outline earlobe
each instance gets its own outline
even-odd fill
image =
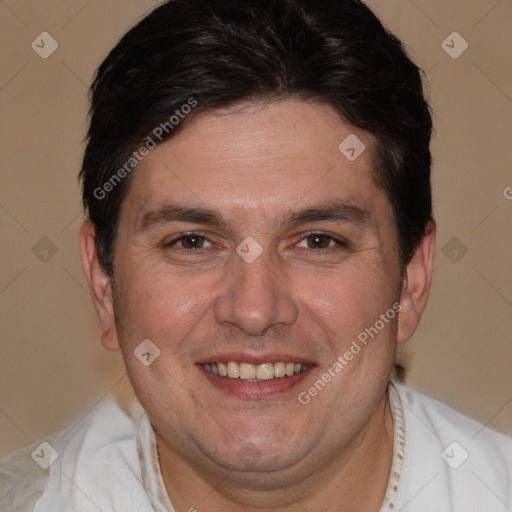
[[[87,280],[95,308],[99,319],[101,331],[101,344],[108,350],[115,350],[119,348],[116,327],[111,284],[111,279],[101,264],[98,257],[96,242],[96,232],[95,225],[88,221],[83,223],[80,230],[80,249],[82,265],[85,276]]]
[[[398,342],[404,342],[410,339],[417,327],[426,305],[431,286],[435,246],[435,224],[431,221],[427,226],[423,237],[405,271],[403,282],[403,288],[400,303],[402,307],[399,317],[398,336]]]

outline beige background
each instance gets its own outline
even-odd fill
[[[136,0],[38,0],[6,0],[0,2],[2,67],[0,80],[1,124],[0,252],[2,264],[0,275],[0,433],[0,456],[67,426],[110,392],[116,392],[127,384],[120,354],[103,351],[99,342],[97,323],[80,265],[77,234],[81,219],[77,176],[86,128],[87,88],[96,67],[121,35],[156,2]],[[512,197],[512,145],[510,140],[512,121],[512,3],[508,0],[374,0],[369,3],[387,24],[404,41],[416,62],[428,73],[429,93],[435,114],[436,135],[433,143],[434,167],[433,174],[435,213],[439,226],[434,283],[430,302],[419,330],[408,346],[409,383],[496,429],[512,434],[512,201],[504,197],[507,189]],[[42,32],[49,32],[60,46],[48,59],[43,59],[30,47],[33,40]],[[453,60],[440,45],[455,30],[470,44],[467,52]],[[58,251],[44,263],[32,251],[43,236],[52,241]],[[460,248],[448,244],[456,236]],[[462,243],[468,252],[460,259]]]

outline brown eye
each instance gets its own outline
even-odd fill
[[[164,243],[164,247],[169,248],[175,246],[179,249],[189,250],[193,250],[206,248],[211,246],[212,244],[206,236],[195,233],[189,233],[187,234],[183,234],[170,242]]]
[[[331,236],[320,234],[312,234],[306,238],[309,248],[318,249],[324,249],[329,247],[332,240],[333,240]]]
[[[184,235],[179,239],[183,248],[188,249],[198,249],[203,248],[205,240],[205,236],[195,235]]]
[[[323,233],[308,233],[297,243],[297,247],[304,249],[324,250],[325,252],[333,250],[347,248],[347,243],[342,239],[338,239],[330,235]]]

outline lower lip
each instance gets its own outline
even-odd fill
[[[201,365],[197,365],[200,370],[207,379],[216,387],[221,390],[239,398],[248,399],[267,399],[284,393],[289,391],[305,379],[314,369],[314,365],[310,367],[302,373],[289,376],[259,381],[250,381],[220,376],[204,369]]]

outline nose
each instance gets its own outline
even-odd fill
[[[297,300],[292,291],[279,276],[279,269],[272,268],[270,259],[264,253],[250,264],[236,254],[233,255],[234,260],[225,279],[222,293],[215,303],[215,316],[218,323],[223,324],[229,323],[236,326],[243,330],[246,334],[256,336],[264,334],[266,330],[273,326],[280,325],[292,325],[297,319],[299,309]]]

